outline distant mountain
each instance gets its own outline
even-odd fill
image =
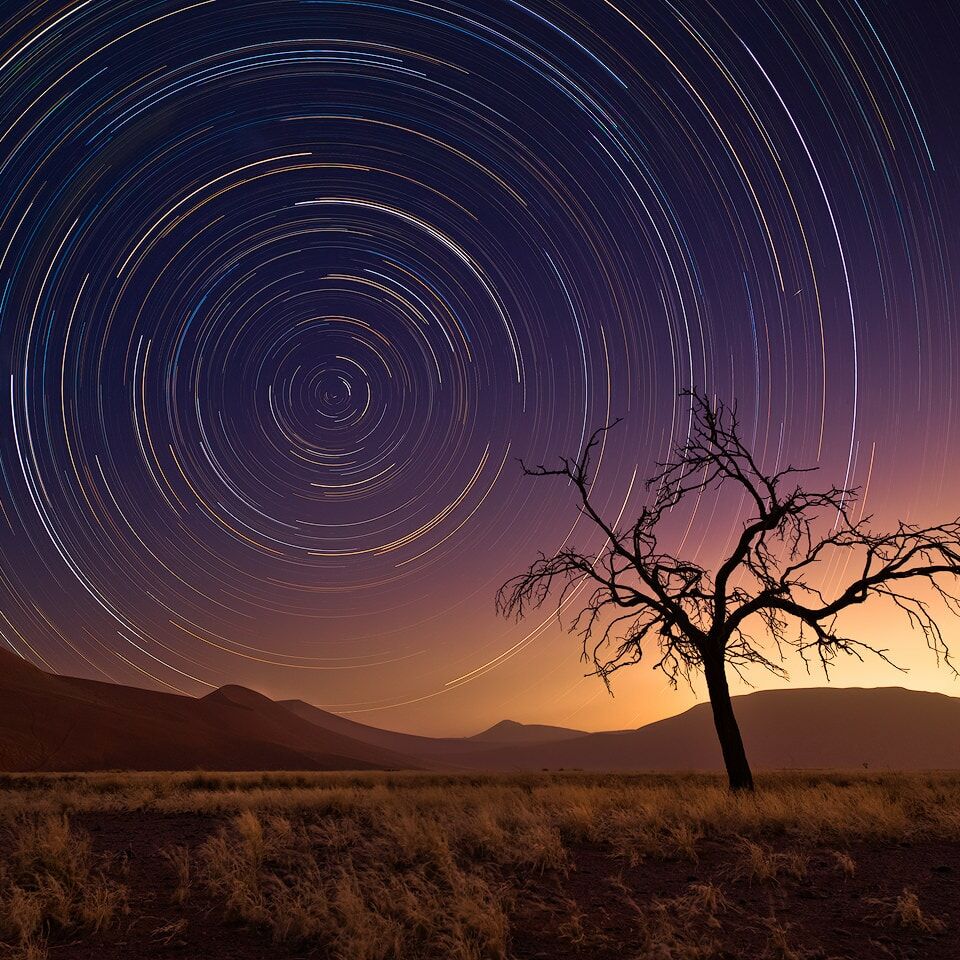
[[[277,702],[296,716],[326,730],[336,732],[367,744],[413,756],[432,757],[461,752],[465,741],[461,738],[432,738],[391,731],[363,724],[324,710],[300,700],[286,700]]]
[[[758,692],[733,698],[750,760],[756,769],[941,769],[960,769],[960,699],[939,694],[895,688],[840,688],[821,687]],[[632,730],[589,734],[564,728],[504,721],[471,738],[436,739],[384,731],[341,718],[296,701],[298,715],[359,739],[420,758],[422,762],[458,768],[496,771],[556,769],[677,771],[682,770],[720,770],[722,763],[709,704],[700,704],[679,715]]]
[[[10,652],[0,651],[0,770],[17,771],[125,769],[142,770],[206,769],[211,770],[261,770],[390,769],[418,767],[418,761],[310,724],[264,696],[241,687],[226,687],[200,699],[112,684],[46,674]]]
[[[324,711],[301,701],[275,701],[247,688],[231,685],[196,698],[44,673],[15,655],[0,650],[0,771],[139,770],[243,770],[434,769],[509,771],[565,768],[597,771],[658,770],[720,770],[721,762],[709,705],[703,703],[679,715],[634,730],[591,734],[564,728],[504,721],[471,738],[431,738],[383,730]],[[809,688],[759,692],[734,698],[750,761],[756,769],[960,769],[960,698],[899,688]]]
[[[540,743],[555,742],[585,736],[585,731],[540,724],[525,724],[510,720],[503,720],[488,729],[469,738],[470,740],[501,744]]]
[[[278,702],[299,717],[330,731],[334,731],[365,743],[417,757],[425,761],[456,766],[470,766],[463,758],[488,750],[492,747],[520,743],[534,744],[587,735],[583,732],[544,725],[526,725],[507,720],[499,723],[489,729],[471,737],[462,738],[434,738],[391,731],[363,724],[323,710],[298,699]]]
[[[960,768],[960,699],[944,695],[896,688],[824,688],[761,691],[733,699],[749,758],[755,769],[853,769],[858,768],[911,770]],[[556,743],[502,747],[470,756],[466,763],[489,770],[583,769],[588,770],[720,770],[722,763],[709,704],[700,704],[681,714],[631,731],[593,734]]]

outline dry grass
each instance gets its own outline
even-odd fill
[[[193,872],[190,851],[182,845],[176,845],[165,849],[160,852],[169,865],[175,877],[175,883],[171,896],[175,903],[181,904],[187,901],[190,895],[192,884],[192,876]]]
[[[739,862],[734,869],[734,873],[740,878],[749,882],[776,883],[785,877],[800,881],[806,877],[809,863],[809,856],[800,850],[777,851],[767,844],[753,841],[744,837],[741,842],[742,855]]]
[[[792,943],[789,926],[772,914],[763,921],[768,935],[767,943],[763,955],[763,960],[807,960],[808,952],[798,948]]]
[[[946,926],[943,920],[924,911],[921,907],[917,892],[905,886],[897,896],[890,898],[871,899],[865,902],[880,909],[878,913],[871,918],[878,923],[925,932],[941,932]]]
[[[21,815],[8,825],[7,845],[9,853],[0,867],[0,938],[8,956],[36,960],[47,956],[47,941],[74,930],[97,932],[107,927],[125,906],[125,890],[121,884],[107,876],[108,864],[98,861],[92,854],[89,839],[72,828],[66,815]]]
[[[227,920],[260,930],[279,944],[301,945],[337,960],[504,960],[511,955],[511,920],[529,906],[524,899],[532,888],[559,890],[552,931],[578,950],[613,949],[603,921],[568,896],[572,850],[588,847],[614,859],[614,871],[665,869],[664,860],[688,875],[706,853],[722,845],[726,865],[709,881],[671,887],[673,896],[641,896],[625,881],[613,897],[638,958],[702,960],[729,955],[729,925],[755,932],[758,956],[788,960],[803,956],[786,919],[744,912],[742,896],[753,884],[759,901],[783,903],[797,885],[811,887],[815,869],[846,883],[857,877],[857,864],[845,849],[855,844],[960,841],[960,777],[953,775],[768,775],[755,796],[731,795],[717,777],[596,775],[445,776],[436,774],[107,774],[0,777],[0,821],[7,857],[0,871],[0,954],[20,960],[43,960],[48,940],[105,929],[126,908],[121,863],[95,859],[88,839],[71,827],[69,817],[107,811],[159,818],[181,813],[214,818],[217,825],[202,843],[164,848],[166,915],[152,918],[153,943],[173,944],[189,934],[183,915],[198,904]],[[916,893],[906,888],[899,895],[873,901],[871,922],[931,934],[943,930],[943,920],[921,909]],[[738,885],[736,899],[717,883]]]
[[[295,825],[280,815],[262,817],[247,809],[203,845],[198,857],[198,872],[211,893],[224,904],[229,917],[270,930],[274,941],[313,940],[323,943],[332,957],[354,960],[399,960],[410,957],[461,960],[482,960],[507,956],[508,923],[502,891],[477,858],[477,835],[462,828],[454,834],[435,818],[411,819],[405,811],[388,810],[376,821],[347,821],[355,830],[338,823],[308,821]],[[518,847],[509,855],[501,824],[490,824],[494,829],[487,851],[501,860],[520,862]],[[523,863],[542,866],[560,855],[548,842],[540,854],[522,853]],[[344,834],[352,835],[352,842],[344,843]]]
[[[639,957],[655,960],[710,960],[728,957],[730,952],[724,948],[718,935],[721,925],[720,916],[733,909],[720,888],[711,883],[690,885],[685,893],[669,898],[655,898],[645,905],[637,901],[628,886],[621,884],[618,890],[624,905],[633,916],[632,942],[636,943]]]
[[[767,775],[761,778],[756,796],[731,795],[718,777],[703,775],[628,775],[554,774],[492,775],[293,773],[210,774],[204,773],[96,773],[69,775],[0,775],[0,821],[25,812],[141,811],[229,814],[245,810],[363,815],[387,805],[428,812],[465,809],[481,820],[475,832],[479,843],[498,843],[496,824],[487,815],[503,806],[527,816],[531,824],[548,824],[567,841],[615,842],[627,857],[692,857],[701,838],[766,837],[819,843],[933,838],[960,840],[960,774]]]
[[[847,879],[852,879],[856,874],[857,866],[853,858],[847,852],[834,850],[831,854],[835,865]]]

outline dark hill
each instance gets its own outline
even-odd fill
[[[585,736],[587,732],[568,728],[539,724],[524,724],[509,719],[501,721],[488,729],[469,738],[473,741],[480,741],[499,744],[543,743],[559,741]]]
[[[858,768],[910,770],[960,768],[960,698],[900,688],[810,688],[758,692],[733,698],[751,765],[758,769]],[[579,768],[589,770],[718,770],[722,766],[709,705],[700,704],[681,714],[631,731],[593,734],[556,743],[494,749],[469,758],[469,763],[493,769]]]
[[[11,653],[0,651],[0,771],[129,769],[140,770],[206,769],[225,770],[256,770],[391,769],[419,766],[417,761],[319,728],[297,717],[272,700],[240,687],[227,687],[200,699],[44,673]]]

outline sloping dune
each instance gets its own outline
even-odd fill
[[[309,724],[267,698],[240,687],[226,687],[200,699],[99,682],[48,675],[10,653],[0,652],[0,770],[13,771],[132,769],[136,770],[203,769],[231,770],[322,769],[392,769],[417,767],[417,760]]]

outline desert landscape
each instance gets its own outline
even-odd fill
[[[3,0],[0,20],[0,960],[960,960],[960,84],[960,3],[908,0]]]

